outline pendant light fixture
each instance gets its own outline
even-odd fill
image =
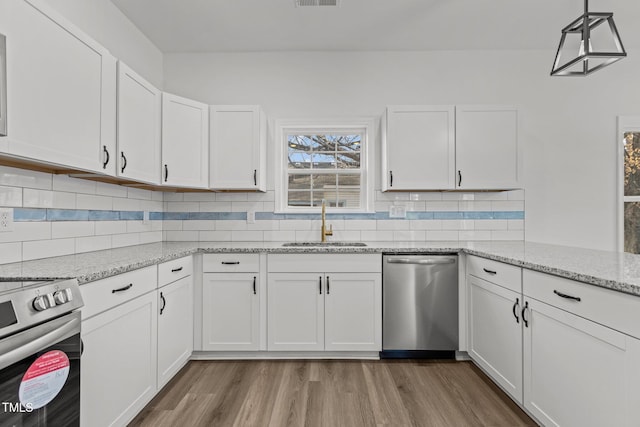
[[[584,0],[584,14],[562,29],[562,35],[551,73],[551,76],[586,76],[627,56],[621,41],[613,19],[613,13],[596,13],[588,11],[588,0]],[[566,56],[569,60],[563,60]]]

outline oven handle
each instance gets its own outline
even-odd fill
[[[10,350],[3,354],[0,354],[0,369],[10,366],[26,358],[67,338],[80,330],[80,316],[73,318],[60,326],[35,339],[27,334],[23,342],[18,343],[19,346]],[[30,329],[25,332],[30,332]]]

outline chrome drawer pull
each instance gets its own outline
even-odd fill
[[[112,294],[113,293],[123,292],[128,290],[132,288],[133,286],[133,284],[131,282],[130,284],[121,288],[115,289],[112,290]]]
[[[573,300],[579,302],[581,301],[581,298],[562,293],[556,290],[555,290],[553,292],[560,297],[567,299]]]

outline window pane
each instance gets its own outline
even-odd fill
[[[288,188],[291,190],[310,190],[311,186],[311,176],[307,174],[307,175],[290,174],[288,180]]]
[[[353,189],[360,189],[360,175],[342,175],[338,175],[338,184],[341,189],[344,189],[350,187]]]
[[[296,151],[290,149],[288,155],[288,168],[293,169],[309,169],[311,166],[311,155],[307,153]]]
[[[640,202],[626,202],[624,205],[624,251],[637,254],[640,253]]]
[[[624,136],[624,196],[635,196],[640,195],[640,132],[626,132]]]
[[[314,192],[332,191],[335,192],[336,186],[336,182],[337,176],[334,174],[312,174],[312,188]]]
[[[312,150],[312,146],[313,142],[307,137],[303,135],[287,135],[287,142],[289,150],[304,151],[308,152]]]
[[[311,206],[311,191],[302,192],[304,191],[288,191],[288,206],[296,206],[307,207]]]
[[[337,145],[337,151],[360,151],[361,143],[361,135],[356,134],[354,135],[345,135],[339,136],[336,141]]]
[[[360,207],[360,191],[343,191],[341,188],[338,193],[338,199],[337,203],[339,207],[348,208],[356,208]]]
[[[337,155],[337,168],[342,169],[360,169],[360,152],[339,152]]]
[[[313,141],[314,151],[323,152],[331,151],[335,151],[335,138],[331,135],[312,135],[307,137]]]
[[[336,169],[336,157],[335,153],[328,154],[327,152],[322,154],[312,154],[313,168],[316,169]]]

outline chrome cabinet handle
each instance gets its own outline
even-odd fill
[[[226,265],[238,265],[241,263],[238,261],[222,261],[221,264]]]
[[[128,290],[132,288],[133,286],[133,284],[131,282],[130,284],[121,288],[115,289],[112,290],[112,294],[113,293],[123,292]]]
[[[517,323],[521,322],[520,321],[520,319],[517,313],[519,310],[519,298],[516,298],[516,300],[513,306],[512,311]]]
[[[103,151],[106,157],[105,156],[105,160],[103,164],[103,169],[106,169],[106,167],[110,160],[110,156],[108,151],[105,145],[103,145]]]
[[[567,299],[573,300],[579,302],[581,301],[581,298],[579,297],[574,296],[562,293],[556,290],[555,290],[553,292],[560,297]]]
[[[172,269],[171,272],[179,272],[183,270],[183,267],[179,267],[179,268]]]
[[[483,271],[489,274],[495,275],[496,273],[497,275],[497,272],[493,270],[489,270],[485,268],[483,268]]]

